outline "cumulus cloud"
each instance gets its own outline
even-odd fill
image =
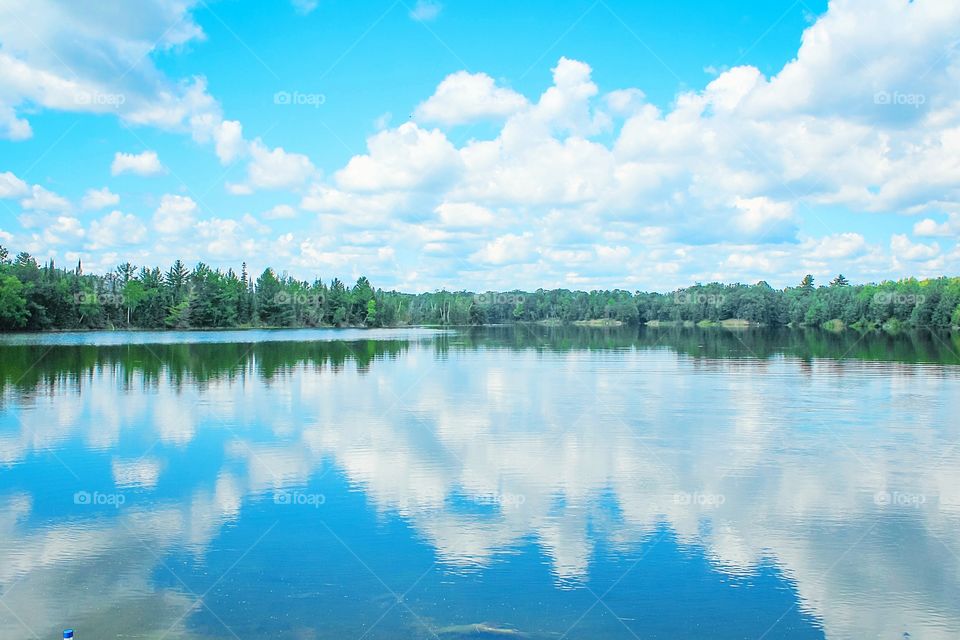
[[[808,250],[808,255],[818,259],[833,260],[848,258],[860,254],[866,250],[867,243],[864,237],[859,233],[847,232],[821,238],[812,243]]]
[[[86,246],[87,250],[98,251],[109,248],[139,244],[145,240],[147,232],[147,228],[139,218],[131,214],[126,214],[118,210],[114,211],[91,223],[88,235],[89,242]]]
[[[100,189],[88,189],[81,201],[81,205],[84,209],[91,210],[98,210],[119,204],[120,196],[110,191],[108,187],[104,187]]]
[[[470,259],[475,262],[496,265],[502,265],[514,263],[525,262],[535,255],[535,245],[532,231],[521,234],[508,234],[498,237],[484,245],[481,249],[472,255]]]
[[[137,3],[102,3],[92,6],[53,0],[11,0],[0,5],[0,100],[0,138],[23,140],[32,137],[32,128],[25,116],[41,108],[70,112],[114,115],[128,125],[147,126],[191,135],[199,143],[213,142],[217,156],[225,165],[246,154],[247,146],[239,121],[224,120],[220,104],[208,91],[205,76],[170,78],[154,65],[155,53],[183,52],[189,44],[204,40],[205,34],[192,17],[198,0],[147,0]],[[317,4],[308,0],[294,0],[297,7],[306,10]]]
[[[71,216],[62,215],[56,217],[51,224],[43,230],[43,239],[45,243],[56,245],[63,244],[81,239],[85,236],[85,231],[80,221],[76,218]]]
[[[303,210],[325,215],[337,215],[337,221],[347,225],[353,225],[376,221],[383,224],[391,218],[394,213],[407,207],[409,202],[407,194],[398,192],[378,193],[351,193],[324,185],[313,185],[301,201],[300,206]]]
[[[913,235],[920,237],[948,237],[960,235],[960,214],[954,213],[950,213],[948,217],[944,222],[940,223],[930,218],[926,218],[915,224],[913,228]]]
[[[216,154],[223,164],[227,164],[232,162],[237,158],[245,153],[246,149],[246,144],[243,138],[242,131],[242,124],[238,121],[224,121],[215,127],[214,134]]]
[[[251,239],[242,237],[243,226],[239,221],[231,219],[212,218],[198,223],[196,229],[198,236],[203,245],[203,254],[218,257],[234,256],[238,253],[249,255],[254,253],[256,249],[256,243]]]
[[[264,212],[263,217],[268,220],[283,219],[290,219],[295,218],[297,214],[296,209],[289,205],[283,204],[279,204]]]
[[[249,147],[251,159],[247,169],[247,183],[232,186],[233,193],[243,195],[251,193],[257,189],[288,189],[304,185],[316,172],[316,168],[305,154],[287,152],[281,146],[270,150],[260,140],[256,140]]]
[[[926,244],[918,242],[912,242],[906,234],[894,234],[891,238],[890,247],[895,257],[901,259],[909,261],[928,260],[937,256],[940,254],[940,248],[938,243]]]
[[[470,202],[443,202],[436,209],[441,223],[445,226],[454,228],[459,227],[488,227],[494,224],[496,220],[495,215],[489,209]]]
[[[372,136],[368,141],[368,154],[355,156],[335,176],[338,186],[349,191],[366,192],[375,192],[391,190],[409,190],[430,186],[436,186],[455,176],[461,165],[460,157],[455,147],[439,130],[425,130],[412,123],[406,123],[397,128],[384,131]]]
[[[153,63],[152,52],[170,50],[204,38],[203,31],[191,17],[194,0],[148,0],[138,3],[100,3],[89,5],[51,0],[11,0],[0,5],[0,42],[4,43],[0,58],[0,135],[17,141],[32,136],[31,124],[23,116],[31,105],[66,111],[97,113],[115,113],[130,123],[147,123],[172,129],[187,128],[189,118],[205,110],[216,109],[214,101],[202,90],[203,84],[192,81],[182,82],[166,78]]]
[[[38,185],[33,185],[30,191],[30,195],[22,200],[20,204],[23,209],[45,212],[66,211],[70,210],[71,206],[67,199]]]
[[[198,208],[196,203],[191,197],[168,194],[162,197],[160,205],[155,212],[153,218],[153,227],[160,233],[164,235],[178,235],[190,229],[196,222],[195,214]]]
[[[161,174],[164,170],[155,151],[145,151],[139,154],[117,152],[114,157],[111,167],[111,173],[115,176],[125,173],[132,173],[143,176],[149,176]]]
[[[768,230],[789,221],[793,218],[793,207],[788,203],[776,202],[766,197],[761,196],[752,198],[735,198],[734,205],[738,212],[735,216],[735,224],[742,230],[750,234],[754,234]]]
[[[435,90],[416,107],[414,120],[394,126],[384,117],[362,151],[324,175],[298,150],[245,139],[242,123],[225,118],[202,77],[171,80],[153,68],[149,81],[114,111],[127,122],[184,131],[211,148],[223,165],[246,159],[246,173],[227,191],[246,195],[262,189],[288,190],[302,213],[296,224],[316,223],[317,233],[309,243],[301,233],[272,239],[273,256],[290,264],[344,265],[422,288],[446,283],[499,286],[561,285],[666,288],[695,281],[761,279],[794,282],[807,271],[819,277],[841,270],[852,277],[887,277],[903,263],[919,274],[960,268],[960,254],[917,240],[956,237],[959,226],[951,212],[960,211],[960,53],[953,44],[960,25],[960,5],[899,0],[838,0],[805,31],[796,58],[771,75],[749,65],[714,68],[706,86],[683,90],[665,107],[649,102],[641,87],[599,87],[588,60],[558,59],[539,93],[520,94],[487,74],[461,71],[440,78]],[[0,65],[0,88],[25,74],[42,73],[45,94],[35,105],[68,110],[70,92],[86,91],[91,72],[66,77],[53,65],[40,64],[43,53],[24,44],[29,55],[4,47],[10,65]],[[195,206],[170,204],[170,219],[157,214],[153,226],[162,233],[184,233],[204,221]],[[184,31],[156,46],[169,49],[204,37],[193,25],[187,2],[178,10],[164,0],[148,0],[149,7],[163,6],[184,20]],[[19,108],[27,88],[0,96],[0,119],[6,118],[8,135],[30,112]],[[34,201],[33,188],[10,173],[0,175],[0,197]],[[20,221],[41,230],[68,208],[22,212]],[[297,213],[292,204],[273,207],[259,216],[265,221],[289,218]],[[485,121],[480,137],[460,137],[446,128]],[[863,237],[871,216],[884,216],[886,232]],[[155,50],[123,28],[113,42],[136,42],[145,53]],[[398,268],[388,272],[376,249],[389,245]],[[204,234],[227,233],[232,227],[226,222],[205,226]],[[108,54],[84,33],[77,46]],[[863,224],[833,211],[862,213]],[[345,246],[342,257],[331,256],[335,246]]]
[[[15,198],[25,195],[29,190],[27,184],[10,171],[0,173],[0,198]]]
[[[601,93],[586,62],[561,57],[554,68],[552,85],[533,101],[499,85],[488,75],[463,71],[447,76],[416,112],[417,121],[449,125],[499,118],[504,124],[493,137],[453,144],[443,132],[408,123],[370,136],[367,154],[356,156],[327,183],[314,185],[307,210],[346,211],[361,200],[394,217],[394,225],[410,218],[410,210],[433,209],[439,229],[481,228],[488,237],[453,236],[430,240],[409,236],[435,255],[469,255],[475,264],[512,265],[519,255],[547,277],[586,277],[586,269],[568,267],[597,261],[591,246],[624,247],[620,279],[632,278],[645,259],[679,278],[722,276],[738,279],[744,271],[768,277],[785,268],[832,268],[854,263],[865,273],[880,273],[891,264],[863,236],[810,211],[829,206],[871,213],[938,211],[960,200],[955,171],[960,168],[960,108],[956,93],[960,56],[949,46],[951,34],[960,24],[959,10],[894,0],[837,2],[805,32],[797,58],[770,78],[751,65],[720,69],[703,90],[682,92],[668,110],[649,103],[640,87]],[[933,257],[932,248],[917,248],[906,235],[887,246],[891,254]],[[914,235],[948,235],[953,227],[929,219],[917,224]],[[799,237],[799,228],[814,219],[827,233],[818,238]],[[545,229],[536,239],[543,251],[531,251],[530,230]],[[923,104],[903,105],[912,91],[924,94]],[[499,218],[504,226],[492,240],[487,227]],[[913,82],[933,66],[942,76]],[[797,267],[803,254],[816,264]],[[884,64],[865,63],[873,52]],[[900,61],[897,46],[908,52]]]
[[[528,104],[525,97],[509,89],[498,87],[493,79],[485,73],[471,73],[464,71],[459,71],[448,76],[440,83],[432,96],[418,106],[415,114],[418,120],[448,125],[462,124],[485,119],[502,119],[524,108]]]

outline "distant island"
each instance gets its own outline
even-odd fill
[[[240,271],[215,269],[201,263],[190,269],[179,259],[167,270],[124,263],[108,274],[85,274],[80,264],[69,270],[49,262],[42,265],[28,253],[11,254],[0,246],[0,330],[187,329],[262,327],[325,327],[348,326],[385,327],[420,325],[456,326],[511,323],[574,324],[601,327],[627,325],[670,326],[786,326],[895,331],[906,328],[955,329],[960,325],[960,278],[913,279],[853,285],[841,274],[825,286],[818,286],[810,274],[795,286],[776,290],[765,282],[753,284],[699,284],[668,293],[615,290],[575,291],[563,289],[498,292],[441,291],[413,294],[375,288],[366,277],[360,277],[352,287],[335,278],[331,282],[297,280],[268,268],[255,278],[249,275],[245,263]]]

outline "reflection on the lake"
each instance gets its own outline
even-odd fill
[[[611,582],[634,569],[665,577],[679,560],[643,560],[667,535],[682,555],[704,557],[725,586],[672,595],[709,610],[709,598],[773,572],[797,610],[770,604],[775,616],[735,636],[802,637],[954,638],[960,631],[960,377],[950,336],[848,337],[821,334],[708,331],[567,331],[518,328],[463,332],[424,340],[386,339],[360,341],[88,346],[0,345],[0,587],[0,637],[47,636],[66,622],[96,630],[94,637],[124,637],[139,628],[148,637],[227,637],[239,618],[208,604],[209,598],[250,596],[240,579],[218,580],[243,571],[245,554],[278,531],[303,554],[328,531],[387,584],[394,569],[404,590],[431,565],[408,569],[400,558],[377,564],[382,554],[416,555],[416,540],[428,545],[446,582],[480,581],[519,562],[520,551],[533,545],[550,570],[550,602],[515,602],[517,608],[544,608],[536,628],[569,637],[683,637],[662,620],[659,627],[625,615],[602,634],[576,611],[560,617],[549,608],[590,585],[601,565],[613,563]],[[291,637],[379,637],[375,622],[395,610],[350,592],[334,558],[309,563],[309,576],[289,578],[283,550],[272,550],[279,580],[263,565],[248,581],[289,598],[354,597],[339,623],[290,625]],[[412,636],[488,637],[496,631],[440,624],[437,606],[406,619]],[[185,581],[183,575],[207,566],[210,580]],[[267,620],[241,637],[271,637]],[[208,617],[231,617],[221,626],[195,624]],[[449,615],[462,623],[483,621],[461,611]],[[552,616],[566,622],[549,629]]]

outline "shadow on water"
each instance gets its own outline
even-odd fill
[[[437,335],[429,341],[438,359],[446,357],[451,350],[504,349],[554,352],[620,350],[666,350],[696,359],[769,359],[786,356],[809,362],[815,359],[852,360],[917,364],[960,364],[960,334],[923,331],[893,334],[781,329],[657,328],[635,327],[601,328],[566,326],[515,325],[498,327],[475,327]],[[376,360],[397,358],[410,347],[407,339],[294,341],[108,345],[74,344],[52,346],[45,344],[0,344],[0,393],[10,386],[22,392],[64,381],[79,381],[94,370],[116,370],[125,385],[153,386],[162,377],[177,386],[188,380],[193,384],[254,374],[268,381],[302,366],[337,371],[350,363],[364,374]]]

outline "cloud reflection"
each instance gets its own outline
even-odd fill
[[[164,554],[180,548],[202,557],[227,523],[241,521],[245,506],[274,492],[301,488],[331,469],[345,478],[377,513],[399,515],[455,571],[481,571],[532,539],[549,561],[557,585],[573,588],[590,580],[591,560],[601,544],[627,554],[667,525],[683,546],[708,558],[716,571],[746,577],[772,564],[797,587],[798,607],[821,621],[828,637],[955,637],[960,631],[960,488],[960,424],[960,376],[949,368],[785,358],[734,361],[691,358],[661,349],[555,352],[537,349],[461,348],[438,351],[420,344],[406,357],[378,361],[374,366],[292,367],[279,377],[248,375],[207,379],[201,384],[157,384],[151,396],[118,391],[114,377],[93,371],[79,395],[67,381],[47,396],[26,396],[6,405],[0,449],[4,465],[27,464],[31,456],[78,438],[95,450],[121,441],[124,433],[147,430],[163,445],[143,459],[112,456],[113,486],[153,493],[165,476],[178,474],[163,457],[182,449],[196,465],[220,464],[214,485],[191,488],[186,501],[158,497],[110,517],[41,525],[31,519],[33,497],[21,492],[0,497],[0,526],[4,541],[0,570],[7,604],[31,620],[44,620],[67,598],[73,615],[95,618],[106,602],[131,603],[132,611],[172,621],[193,602],[181,589],[157,589],[150,580]],[[223,460],[210,460],[190,448],[207,429],[222,434]],[[65,575],[84,585],[85,597],[58,585]],[[17,623],[0,615],[0,631],[18,634]]]

